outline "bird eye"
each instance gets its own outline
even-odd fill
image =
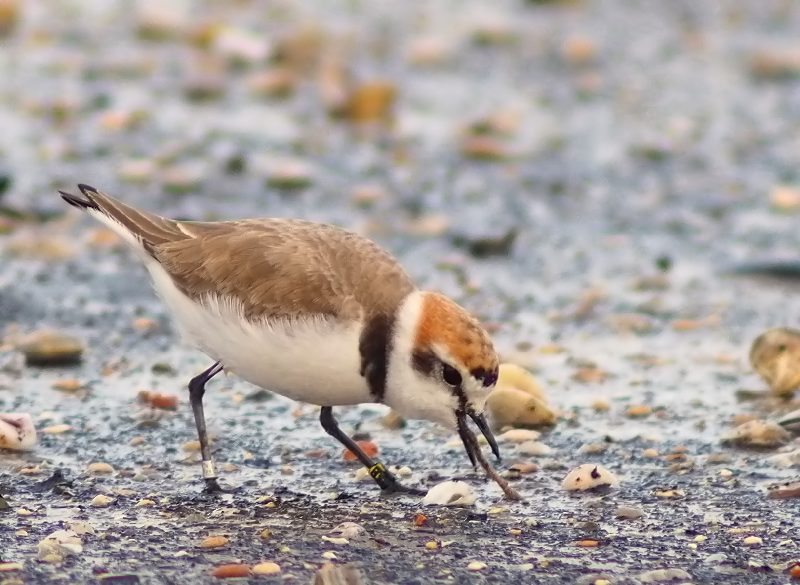
[[[447,364],[443,364],[442,375],[445,382],[451,386],[459,386],[462,382],[462,377],[460,373],[453,367]]]

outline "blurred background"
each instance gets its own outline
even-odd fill
[[[742,359],[751,339],[766,326],[792,324],[800,309],[783,288],[723,277],[718,269],[754,259],[796,259],[799,247],[800,177],[800,9],[793,1],[740,2],[545,1],[359,2],[147,0],[90,2],[1,0],[0,5],[0,247],[5,268],[0,275],[0,320],[16,331],[42,326],[78,328],[90,341],[96,337],[145,352],[173,347],[173,331],[136,261],[109,232],[67,211],[56,192],[83,181],[133,204],[169,216],[192,219],[287,216],[337,223],[371,237],[396,253],[422,286],[446,291],[487,322],[504,354],[532,366],[531,346],[571,340],[582,345],[581,355],[558,363],[576,368],[608,361],[609,342],[627,352],[696,347]],[[141,314],[161,321],[161,328],[140,343],[131,334],[131,321]]]

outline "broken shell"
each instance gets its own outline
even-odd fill
[[[790,433],[785,429],[776,423],[768,421],[758,420],[753,420],[738,426],[722,438],[722,443],[725,444],[748,447],[776,447],[788,443],[791,438]]]
[[[37,434],[30,414],[26,413],[0,413],[0,449],[5,449],[21,451],[27,451],[31,450],[36,446],[37,440]]]
[[[70,555],[79,554],[83,551],[80,537],[74,531],[68,530],[57,530],[38,543],[38,559],[59,562],[65,557]]]
[[[800,410],[796,410],[787,414],[780,418],[777,422],[785,428],[792,430],[800,430]]]
[[[568,491],[583,491],[593,489],[600,487],[618,487],[619,481],[613,473],[602,466],[593,464],[583,464],[570,471],[564,479],[561,486]]]
[[[364,535],[366,531],[364,527],[354,522],[343,522],[330,531],[330,534],[339,537],[350,540],[358,538]]]
[[[790,394],[800,386],[800,331],[788,328],[775,328],[767,331],[756,338],[752,345],[749,356],[751,364],[758,374],[762,376],[775,394]]]
[[[445,481],[431,488],[423,499],[423,505],[430,505],[459,506],[470,506],[474,504],[476,499],[469,485],[464,482],[458,481]]]

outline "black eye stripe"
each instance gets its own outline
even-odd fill
[[[442,375],[445,382],[450,385],[455,387],[460,385],[462,382],[462,377],[458,370],[448,364],[444,363],[442,365]]]

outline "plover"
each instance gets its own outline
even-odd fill
[[[489,335],[469,313],[443,294],[419,290],[395,258],[370,240],[336,226],[293,219],[253,219],[213,222],[176,221],[133,208],[88,185],[78,185],[82,197],[61,191],[63,199],[108,226],[136,251],[150,273],[156,291],[171,311],[184,338],[215,362],[189,382],[188,388],[201,448],[203,477],[208,491],[220,490],[207,436],[202,400],[207,382],[224,369],[254,384],[296,400],[321,406],[320,421],[324,430],[355,454],[383,491],[420,492],[402,485],[382,463],[370,457],[340,429],[332,411],[333,406],[378,403],[386,404],[406,418],[430,420],[457,431],[474,467],[479,446],[466,421],[469,416],[486,438],[497,459],[500,451],[483,414],[486,397],[497,381],[499,363]]]

